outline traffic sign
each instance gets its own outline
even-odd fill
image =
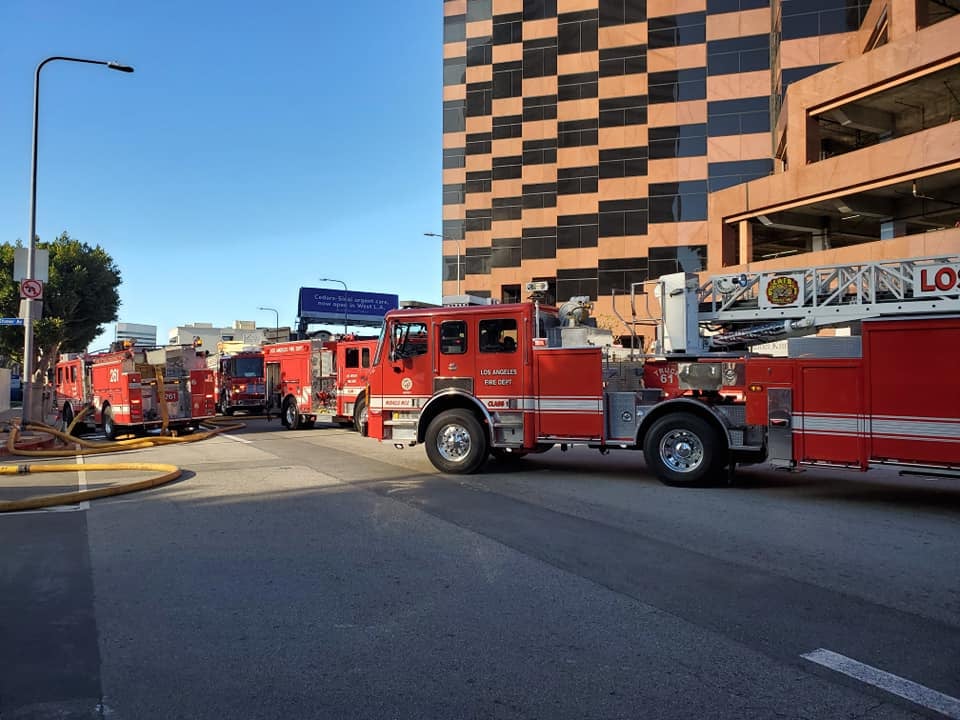
[[[26,299],[41,299],[43,296],[43,282],[37,279],[23,279],[20,283],[20,297]]]
[[[8,318],[4,317],[0,319],[0,326],[6,325],[19,326],[23,326],[24,322],[23,318]]]

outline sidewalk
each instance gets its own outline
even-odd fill
[[[22,416],[22,407],[18,402],[15,406],[0,411],[0,460],[17,456],[8,450],[9,430],[11,421],[19,421]],[[36,430],[31,429],[18,432],[17,447],[30,450],[45,449],[52,447],[56,444],[57,440],[53,435]]]

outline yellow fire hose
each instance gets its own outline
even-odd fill
[[[59,439],[69,447],[63,448],[41,450],[16,447],[16,443],[20,436],[19,423],[15,419],[10,425],[10,431],[7,442],[7,449],[13,454],[30,457],[57,457],[101,454],[149,448],[169,444],[195,442],[207,439],[221,433],[245,427],[244,423],[232,422],[224,425],[213,419],[202,422],[215,427],[207,431],[184,436],[163,435],[116,440],[107,443],[81,439],[70,434],[74,427],[93,408],[89,406],[79,412],[64,432],[52,426],[41,423],[27,422],[26,428],[41,431]],[[77,445],[82,447],[78,450],[72,447]]]
[[[9,501],[0,501],[0,513],[28,510],[75,503],[93,499],[129,493],[159,486],[181,477],[182,470],[175,465],[154,463],[122,463],[120,464],[100,464],[12,465],[0,466],[0,475],[17,475],[35,473],[82,471],[154,471],[163,473],[153,478],[93,489],[48,495],[35,496],[21,500]]]

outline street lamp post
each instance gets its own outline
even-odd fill
[[[258,310],[265,311],[274,311],[276,318],[275,331],[275,335],[274,342],[279,342],[279,313],[277,309],[270,307],[258,307]]]
[[[106,66],[110,69],[130,73],[134,71],[133,67],[114,62],[62,56],[51,56],[38,63],[35,73],[33,115],[32,151],[30,197],[30,209],[26,280],[35,279],[36,216],[36,189],[38,158],[38,132],[40,72],[46,64],[57,60],[62,61]],[[24,311],[24,351],[22,376],[23,380],[22,420],[24,425],[30,421],[33,397],[34,349],[33,326],[35,311],[41,301],[26,299]]]
[[[319,278],[320,281],[327,282],[335,282],[343,285],[344,293],[344,335],[347,335],[348,319],[348,299],[346,294],[348,291],[346,283],[341,280],[323,277],[325,278]]]
[[[429,237],[439,238],[443,240],[454,240],[457,244],[457,295],[461,295],[461,257],[463,253],[462,250],[462,240],[458,238],[451,238],[442,234],[426,232],[422,235]]]

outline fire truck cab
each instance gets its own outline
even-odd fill
[[[727,479],[738,464],[768,462],[774,465],[827,464],[864,470],[882,463],[960,477],[960,377],[951,367],[960,349],[960,286],[942,287],[927,279],[960,273],[960,256],[946,256],[711,278],[703,285],[694,274],[678,273],[660,279],[654,288],[662,306],[652,353],[614,354],[609,334],[591,325],[589,298],[578,298],[556,309],[536,303],[396,310],[387,314],[368,387],[369,435],[401,447],[424,442],[429,460],[442,472],[467,473],[477,470],[490,455],[499,460],[581,443],[600,450],[641,449],[649,469],[666,484],[695,485]],[[750,344],[788,337],[788,357],[776,358],[750,353]],[[806,337],[825,327],[852,323],[860,327],[860,335],[845,337]]]
[[[255,414],[262,412],[266,405],[266,395],[264,377],[264,354],[260,347],[243,346],[238,349],[219,347],[217,354],[208,358],[208,365],[215,370],[217,383],[217,410],[225,415],[232,415],[239,410]]]

